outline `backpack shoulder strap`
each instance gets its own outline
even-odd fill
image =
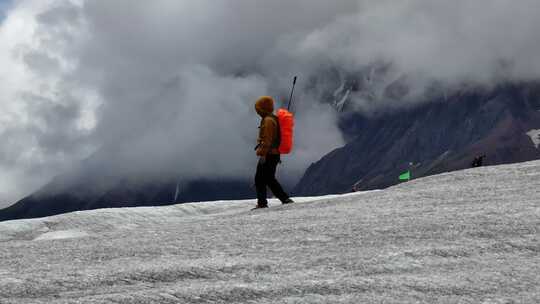
[[[276,135],[274,139],[272,144],[272,148],[279,148],[279,147],[281,143],[281,132],[280,128],[279,119],[273,114],[269,116],[275,121],[276,125]]]

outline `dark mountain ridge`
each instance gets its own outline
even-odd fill
[[[331,193],[341,193],[353,190],[366,190],[387,187],[398,183],[398,175],[410,168],[414,177],[425,176],[469,167],[474,156],[485,154],[487,164],[499,164],[526,161],[540,158],[540,152],[526,133],[532,129],[540,129],[540,85],[536,83],[524,83],[503,85],[490,89],[470,90],[456,93],[450,96],[442,96],[416,106],[374,115],[364,115],[356,113],[343,113],[341,126],[349,141],[346,145],[331,152],[309,167],[293,192],[298,195],[319,195]]]
[[[75,211],[103,208],[148,206],[168,205],[185,202],[208,201],[224,199],[242,199],[252,197],[253,191],[249,180],[239,178],[235,179],[215,178],[182,179],[171,177],[175,175],[163,170],[163,175],[146,173],[114,167],[109,164],[111,159],[116,159],[118,152],[113,149],[101,149],[89,158],[83,161],[69,172],[58,176],[42,188],[7,208],[0,210],[0,221],[15,219],[41,217]],[[104,157],[109,159],[107,164],[103,162]]]

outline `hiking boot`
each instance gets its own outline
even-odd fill
[[[256,207],[252,209],[253,211],[253,209],[268,208],[268,202],[257,202],[257,203]]]
[[[289,198],[287,199],[286,200],[281,203],[283,204],[290,204],[295,202],[291,199]]]

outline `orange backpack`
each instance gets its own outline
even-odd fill
[[[289,111],[292,101],[295,85],[297,80],[297,76],[294,76],[292,89],[290,95],[288,104],[287,109],[281,108],[277,111],[277,115],[279,135],[279,143],[278,150],[280,154],[287,154],[291,152],[293,147],[293,138],[294,118],[293,114]]]
[[[277,112],[277,116],[279,128],[280,142],[278,149],[280,154],[287,154],[291,152],[293,147],[293,138],[294,118],[293,114],[286,109],[280,108]]]

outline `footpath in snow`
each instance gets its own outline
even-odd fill
[[[38,219],[0,222],[0,303],[360,303],[540,303],[540,161],[467,170],[415,180],[385,190],[312,198],[297,198],[298,203],[283,207],[272,201],[273,208],[249,212],[254,201],[207,202],[160,207],[149,207],[85,211]]]

